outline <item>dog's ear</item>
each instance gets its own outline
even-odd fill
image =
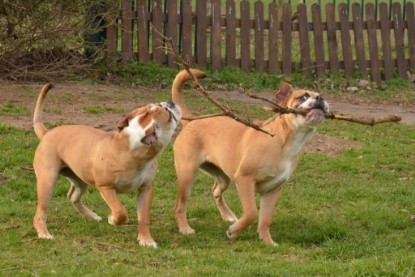
[[[127,115],[125,116],[118,122],[117,127],[120,132],[126,127],[129,126],[130,115]]]
[[[294,91],[292,86],[284,82],[282,82],[278,90],[275,94],[275,99],[276,103],[282,105],[286,106],[287,101],[292,93]]]

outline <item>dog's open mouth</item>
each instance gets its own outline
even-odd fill
[[[306,115],[306,117],[307,119],[316,120],[316,119],[321,120],[324,118],[324,113],[325,113],[322,109],[318,108],[316,108],[309,110],[309,111]]]

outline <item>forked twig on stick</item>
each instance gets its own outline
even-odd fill
[[[194,84],[196,89],[201,93],[212,103],[221,110],[224,112],[221,114],[208,115],[206,116],[191,118],[184,118],[188,120],[192,120],[210,117],[219,116],[226,116],[230,117],[239,122],[245,125],[267,134],[271,136],[275,136],[274,135],[263,129],[260,126],[246,120],[236,114],[229,108],[224,106],[220,103],[205,90],[198,80],[191,71],[188,63],[184,61],[180,55],[177,52],[172,42],[172,38],[166,38],[166,41],[170,47],[171,50],[174,54],[177,60],[177,63],[185,69],[191,78]]]

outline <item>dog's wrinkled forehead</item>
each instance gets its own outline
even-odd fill
[[[317,99],[315,98],[320,97],[320,94],[319,93],[307,90],[296,90],[295,92],[294,90],[292,97],[289,98],[288,105],[290,107],[297,107],[301,105],[303,103],[312,99]]]
[[[156,104],[149,104],[143,107],[137,109],[131,112],[127,115],[119,122],[117,126],[120,131],[127,126],[128,126],[130,121],[136,118],[138,120],[138,124],[143,128],[145,128],[154,122],[161,124],[166,123],[170,120],[170,113],[167,107],[170,105],[166,102]]]

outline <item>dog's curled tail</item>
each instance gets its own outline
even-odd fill
[[[45,98],[48,92],[54,86],[50,83],[46,83],[42,88],[37,100],[34,113],[33,120],[33,124],[34,130],[38,138],[40,139],[46,134],[48,130],[44,125],[41,120],[42,114],[42,108],[44,101]]]
[[[191,77],[186,70],[181,70],[176,76],[173,82],[172,89],[172,98],[173,102],[179,106],[182,110],[182,113],[183,117],[191,117],[193,116],[192,112],[188,109],[184,102],[183,97],[183,92],[182,92],[184,85],[187,81],[191,79]],[[206,77],[206,74],[202,71],[195,69],[190,69],[193,75],[198,79],[200,79]],[[182,120],[182,124],[184,124],[188,122],[187,120]]]

